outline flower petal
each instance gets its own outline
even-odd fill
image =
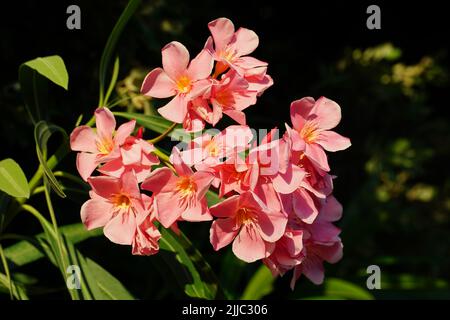
[[[264,241],[259,233],[255,227],[251,227],[250,225],[246,225],[241,228],[241,230],[234,240],[233,242],[232,249],[235,255],[240,259],[246,262],[250,263],[266,257],[267,253],[266,249],[266,245]]]
[[[203,199],[203,201],[195,201],[194,205],[189,205],[182,213],[181,215],[182,219],[188,221],[192,222],[209,221],[213,219],[209,211],[206,203],[206,199]]]
[[[114,136],[114,142],[119,146],[123,144],[125,142],[126,138],[130,136],[135,128],[136,122],[135,120],[131,120],[121,125],[117,130]]]
[[[105,236],[111,241],[118,244],[127,245],[131,245],[135,236],[137,227],[136,222],[135,215],[131,213],[119,213],[112,219],[108,223],[105,227],[103,231]]]
[[[165,118],[173,122],[179,123],[183,123],[187,113],[187,101],[184,97],[180,95],[176,95],[171,101],[164,106],[158,109],[158,112]]]
[[[79,151],[95,153],[97,152],[96,135],[92,128],[88,126],[79,126],[75,128],[72,132],[70,136],[70,145],[72,151]]]
[[[80,175],[84,181],[88,181],[87,180],[91,175],[98,165],[96,161],[96,154],[83,152],[81,152],[77,154],[76,164],[77,168],[77,169]]]
[[[305,147],[305,154],[311,162],[317,166],[318,166],[318,168],[327,172],[330,171],[326,154],[320,145],[314,144],[306,144]]]
[[[302,129],[306,121],[307,120],[312,109],[314,107],[315,101],[312,97],[304,97],[304,98],[292,102],[290,106],[290,115],[292,124],[294,129],[298,130]]]
[[[157,68],[148,73],[143,82],[141,88],[141,93],[147,96],[157,98],[165,98],[170,97],[176,94],[175,83],[167,74],[162,68]]]
[[[112,177],[106,176],[97,176],[93,177],[89,177],[88,181],[94,192],[101,197],[105,199],[109,199],[115,194],[119,194],[121,190],[121,182],[119,178]]]
[[[224,18],[219,18],[207,24],[214,40],[215,51],[220,51],[224,49],[230,42],[234,34],[235,29],[233,24],[230,19]]]
[[[324,277],[324,270],[323,263],[318,257],[314,255],[310,255],[303,261],[301,265],[302,269],[302,273],[312,282],[317,285],[319,285],[323,283]]]
[[[179,42],[173,41],[168,44],[162,49],[162,64],[164,70],[171,79],[176,79],[183,74],[186,70],[188,66],[190,57],[189,58],[189,53],[185,46]]]
[[[210,241],[213,247],[216,251],[230,244],[236,236],[239,230],[236,227],[236,221],[232,218],[228,218],[224,219],[218,219],[213,222],[211,226],[210,233]]]
[[[232,42],[235,46],[238,56],[244,56],[249,54],[253,52],[257,48],[259,43],[259,39],[257,35],[254,31],[241,27],[235,32]]]
[[[91,199],[87,201],[82,205],[81,210],[81,220],[88,230],[91,230],[97,228],[102,227],[111,219],[112,215],[113,205],[109,202],[101,198],[94,198],[96,199]]]
[[[282,212],[272,211],[266,211],[258,215],[258,222],[261,232],[261,236],[265,241],[270,242],[275,242],[281,238],[285,232],[286,227],[288,218]]]
[[[322,205],[320,218],[326,221],[334,222],[335,221],[339,220],[342,216],[343,208],[341,204],[339,202],[334,196],[330,195],[325,200]]]
[[[114,116],[111,111],[107,108],[101,107],[103,108],[99,108],[95,111],[96,125],[97,133],[101,140],[109,139],[112,139],[112,135],[114,131],[116,126],[116,122]]]
[[[175,222],[180,218],[185,208],[180,207],[179,203],[178,198],[175,194],[171,193],[160,193],[155,196],[154,201],[156,209],[158,219],[165,228],[168,228]]]
[[[299,218],[304,222],[309,224],[313,223],[316,218],[318,214],[318,211],[314,202],[312,198],[307,191],[303,189],[299,189],[298,191],[293,194],[293,207],[294,211]]]
[[[165,167],[157,169],[151,173],[147,179],[142,183],[141,188],[152,192],[156,194],[163,192],[170,192],[174,190],[177,179],[169,168]]]
[[[315,122],[318,123],[320,130],[329,130],[337,126],[341,119],[341,109],[339,105],[335,102],[331,100],[324,97],[320,97],[316,102],[310,114],[315,116]]]
[[[226,218],[227,217],[234,217],[236,213],[238,207],[239,201],[239,197],[238,195],[234,195],[215,205],[211,207],[210,206],[210,211],[213,216]]]
[[[204,79],[210,76],[213,68],[213,58],[209,52],[205,48],[190,62],[188,69],[188,74],[189,78],[193,81]]]
[[[315,141],[315,143],[319,144],[326,150],[332,152],[344,150],[351,146],[351,144],[350,139],[347,138],[340,135],[333,131],[321,131]]]
[[[289,194],[295,191],[300,185],[305,176],[305,171],[297,166],[292,164],[289,164],[285,173],[278,172],[276,175],[272,176],[272,180],[274,188],[277,192],[284,194]]]

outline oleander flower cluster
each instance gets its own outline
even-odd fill
[[[160,228],[170,228],[178,233],[180,222],[196,222],[211,223],[209,239],[214,250],[218,251],[229,246],[237,258],[249,263],[260,261],[270,269],[274,276],[293,270],[291,288],[302,274],[316,284],[322,283],[324,276],[323,262],[334,263],[341,259],[343,246],[339,235],[341,230],[333,224],[342,217],[342,207],[333,195],[333,176],[330,172],[327,153],[343,150],[350,146],[350,140],[333,131],[341,119],[341,108],[337,103],[324,97],[315,100],[309,97],[294,101],[290,107],[290,122],[282,133],[277,127],[262,135],[248,127],[243,110],[256,103],[257,98],[274,83],[267,73],[267,64],[249,55],[258,47],[258,36],[252,31],[241,27],[236,31],[231,21],[223,17],[208,24],[211,35],[200,53],[191,61],[187,50],[180,42],[171,42],[162,49],[162,68],[156,68],[149,73],[142,84],[142,93],[153,98],[171,98],[158,112],[173,123],[180,123],[186,132],[196,132],[196,138],[186,143],[173,147],[169,160],[160,161],[152,144],[143,138],[143,133],[134,120],[125,123],[117,128],[114,116],[108,108],[100,107],[95,111],[96,129],[84,125],[74,129],[70,138],[72,151],[77,151],[77,168],[81,177],[91,185],[90,198],[81,208],[81,218],[87,229],[102,227],[105,235],[114,243],[131,246],[133,254],[150,255],[159,251]],[[238,122],[221,131],[213,130],[202,131],[207,123],[214,127],[224,114]],[[208,206],[207,191],[217,192],[220,200],[216,205]]]

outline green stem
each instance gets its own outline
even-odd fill
[[[55,177],[59,177],[66,178],[66,179],[78,184],[83,187],[86,187],[87,184],[80,178],[79,177],[74,175],[67,172],[61,171],[55,171],[53,173]]]
[[[168,135],[170,134],[173,129],[177,126],[177,123],[173,123],[167,130],[157,137],[153,139],[148,140],[149,143],[154,144],[155,144],[159,142],[163,139]]]
[[[5,273],[8,280],[10,296],[10,299],[13,300],[13,290],[12,286],[13,286],[11,278],[11,276],[8,264],[3,249],[2,245],[0,243],[0,255]]]
[[[39,221],[43,228],[45,233],[49,232],[52,237],[57,240],[57,244],[59,248],[60,253],[59,260],[57,254],[58,253],[54,252],[55,258],[55,263],[59,268],[63,278],[65,281],[65,271],[67,269],[62,252],[61,238],[58,233],[56,228],[54,231],[49,224],[46,218],[36,209],[32,205],[24,204],[20,207],[24,210],[30,213]],[[72,299],[79,299],[73,290],[68,290],[70,295],[71,295]],[[51,210],[53,213],[53,208]],[[50,207],[49,210],[50,212]],[[56,229],[56,234],[55,232]]]
[[[54,155],[53,155],[48,159],[47,164],[48,168],[51,170],[68,154],[70,150],[67,144],[63,143],[57,150]],[[31,193],[39,184],[44,174],[44,172],[41,166],[40,165],[36,172],[31,179],[29,183],[29,188]],[[17,200],[20,204],[24,204],[27,199],[25,198],[17,198]]]
[[[58,226],[55,213],[54,210],[51,200],[50,191],[50,189],[48,185],[48,181],[44,181],[44,185],[45,189],[44,191],[48,209],[52,223],[56,237],[59,251],[63,268],[63,270],[67,270],[67,266],[64,262],[64,257],[66,253],[64,252],[63,247],[61,242],[61,238],[59,233]]]
[[[80,193],[78,194],[86,195],[87,193],[87,191],[85,191],[73,188],[70,188],[62,186],[61,187],[63,191],[67,191],[75,193]],[[34,189],[31,195],[33,196],[44,192],[45,190],[45,186],[39,186]]]

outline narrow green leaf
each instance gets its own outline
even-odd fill
[[[162,237],[160,240],[160,249],[175,254],[175,258],[182,266],[181,273],[173,266],[174,260],[168,260],[166,255],[168,268],[173,272],[175,277],[188,296],[193,297],[206,299],[223,298],[225,297],[221,289],[217,278],[209,265],[204,259],[201,254],[184,235],[180,231],[180,236],[175,235],[171,230],[165,229],[161,229]]]
[[[120,17],[114,27],[108,39],[102,54],[99,69],[100,96],[99,106],[104,106],[105,102],[104,98],[105,96],[104,90],[106,82],[107,75],[107,71],[112,57],[117,43],[126,25],[136,10],[139,5],[141,1],[139,0],[130,0],[127,6],[122,13]]]
[[[365,289],[347,281],[341,279],[333,278],[328,278],[325,283],[325,296],[340,297],[345,299],[366,300],[373,300],[374,298],[372,294]]]
[[[39,243],[23,240],[4,249],[5,255],[13,266],[18,267],[31,263],[45,256],[42,251],[38,248]],[[72,225],[61,226],[59,230],[68,240],[75,244],[86,240],[90,238],[99,236],[103,234],[102,229],[97,229],[90,231],[86,230],[85,226],[81,223],[71,224]],[[36,235],[36,239],[42,239],[46,235],[43,233]]]
[[[12,159],[7,159],[0,161],[0,190],[14,197],[18,197],[29,198],[30,192],[27,180],[25,175],[19,165]]]
[[[268,268],[264,265],[261,265],[254,275],[252,277],[247,285],[241,298],[243,300],[258,300],[262,298],[273,291],[273,284],[275,279]]]
[[[133,300],[134,298],[123,285],[122,283],[113,276],[106,270],[94,261],[86,257],[86,264],[83,269],[88,271],[92,274],[93,278],[97,285],[100,291],[99,295],[94,295],[94,298],[98,300]]]
[[[5,274],[1,273],[0,274],[0,292],[7,293],[9,293],[9,289],[11,286],[11,290],[14,298],[18,300],[28,300],[28,298],[24,287],[13,282],[11,284],[8,280],[8,278]]]
[[[106,105],[108,104],[108,101],[111,94],[114,88],[117,81],[119,70],[119,66],[120,62],[119,61],[119,57],[116,57],[114,65],[112,77],[107,91],[105,96],[103,104]]]
[[[59,183],[53,173],[50,169],[47,164],[47,143],[52,134],[56,132],[60,132],[63,136],[64,140],[64,143],[67,143],[68,137],[64,129],[55,125],[51,125],[44,121],[39,121],[41,122],[36,123],[34,133],[36,148],[37,155],[41,166],[52,188],[60,197],[65,198],[66,196],[61,187]]]

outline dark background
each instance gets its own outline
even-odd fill
[[[209,34],[206,23],[222,16],[230,18],[237,27],[244,26],[259,34],[260,44],[253,56],[270,63],[268,71],[276,83],[246,112],[249,125],[256,128],[284,127],[284,122],[289,122],[289,103],[304,96],[327,96],[342,105],[343,120],[336,131],[352,139],[352,148],[330,156],[331,167],[338,178],[335,182],[335,195],[344,204],[344,217],[338,225],[343,228],[344,258],[339,264],[326,266],[326,277],[339,278],[365,288],[367,265],[378,264],[382,271],[382,289],[371,293],[378,298],[450,298],[450,252],[449,221],[450,207],[448,167],[449,160],[448,15],[444,1],[337,2],[307,1],[188,1],[161,0],[144,1],[122,35],[118,48],[121,64],[119,79],[125,79],[134,67],[146,72],[161,64],[160,49],[169,41],[178,40],[187,46],[192,57],[201,49]],[[98,101],[98,67],[102,51],[108,36],[127,1],[16,1],[0,4],[0,107],[3,111],[0,124],[2,158],[11,157],[17,160],[29,178],[37,168],[33,137],[33,128],[26,115],[17,82],[17,71],[20,64],[38,56],[59,55],[64,59],[69,75],[69,91],[51,87],[52,101],[48,108],[48,119],[70,131],[80,114],[91,115]],[[131,257],[129,249],[110,244],[99,238],[82,243],[81,249],[115,275],[137,296],[143,298],[174,297],[153,267],[152,258]],[[232,295],[238,296],[258,265],[241,265],[227,252],[214,253],[208,241],[208,224],[182,226],[216,270]],[[302,278],[293,293],[288,289],[289,275],[276,282],[271,298],[292,298],[328,295],[327,286],[315,287]],[[79,222],[79,202],[57,201],[62,212],[58,217],[63,224]],[[68,30],[66,9],[72,3],[81,7],[81,30]],[[368,30],[366,9],[372,3],[381,7],[381,30]],[[45,282],[54,283],[58,271],[47,267],[46,262],[38,262],[30,271]],[[15,220],[12,231],[34,233],[39,229],[26,217]],[[74,173],[74,155],[69,155],[62,166]],[[129,111],[137,106],[127,105]]]

